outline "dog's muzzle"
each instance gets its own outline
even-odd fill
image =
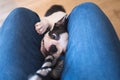
[[[44,45],[44,41],[43,39],[41,45],[43,45],[41,50],[42,52],[45,56],[55,54],[58,50],[56,46],[55,44],[54,46],[54,44],[50,46],[48,50],[47,50]]]

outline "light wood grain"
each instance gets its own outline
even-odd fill
[[[117,34],[119,37],[120,39],[120,0],[0,0],[0,26],[1,26],[6,17],[11,11],[12,10],[17,7],[25,7],[30,9],[34,11],[40,15],[38,16],[43,16],[46,11],[51,5],[58,4],[63,5],[67,12],[68,13],[70,13],[73,8],[77,5],[84,2],[93,2],[97,4],[105,13],[109,18],[113,25],[117,33]]]

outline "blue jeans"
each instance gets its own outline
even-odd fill
[[[68,26],[69,40],[67,50],[65,57],[65,63],[63,72],[62,76],[62,80],[120,80],[120,47],[119,40],[114,30],[112,25],[108,19],[105,15],[95,4],[91,3],[83,3],[83,4],[76,6],[70,14],[68,18]],[[43,62],[44,58],[39,50],[40,46],[40,42],[43,36],[38,35],[34,29],[34,24],[39,21],[39,18],[36,13],[24,8],[17,8],[11,12],[5,21],[1,29],[0,30],[0,80],[27,80],[29,74],[33,73],[38,69],[39,69]]]

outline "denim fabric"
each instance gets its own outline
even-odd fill
[[[71,13],[68,18],[68,24],[69,40],[67,50],[67,52],[65,56],[65,64],[62,77],[62,80],[120,80],[120,49],[119,40],[110,22],[103,12],[94,4],[92,3],[85,3],[75,7]],[[40,44],[40,43],[42,36],[39,36],[34,29],[34,25],[38,20],[39,22],[39,17],[33,12],[27,9],[23,8],[19,8],[12,11],[5,21],[0,31],[0,80],[27,80],[28,75],[31,73],[35,72],[41,66],[43,61],[43,57],[40,51],[39,52]]]
[[[68,23],[69,39],[67,51],[65,59],[65,64],[63,73],[62,78],[62,80],[120,80],[120,49],[119,40],[114,30],[112,25],[108,19],[105,15],[95,4],[91,3],[88,2],[77,6],[78,7],[75,7],[71,13],[68,18]]]
[[[43,57],[40,52],[40,43],[42,36],[39,36],[36,32],[34,28],[34,24],[39,21],[39,17],[33,12],[27,9],[23,8],[18,8],[14,10],[13,10],[7,18],[3,24],[2,29],[1,27],[0,40],[0,80],[27,80],[28,76],[30,73],[34,73],[42,64],[43,60]]]

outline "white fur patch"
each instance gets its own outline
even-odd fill
[[[58,42],[61,47],[62,47],[64,52],[66,51],[66,49],[68,41],[68,34],[66,33],[62,33],[60,36],[60,40]]]
[[[27,80],[42,80],[39,76],[35,75],[31,77]]]
[[[41,66],[43,67],[52,65],[52,63],[50,62],[46,62]]]
[[[46,76],[48,73],[49,72],[53,69],[49,68],[46,68],[48,69],[42,69],[37,71],[37,73],[42,74],[40,75]]]

